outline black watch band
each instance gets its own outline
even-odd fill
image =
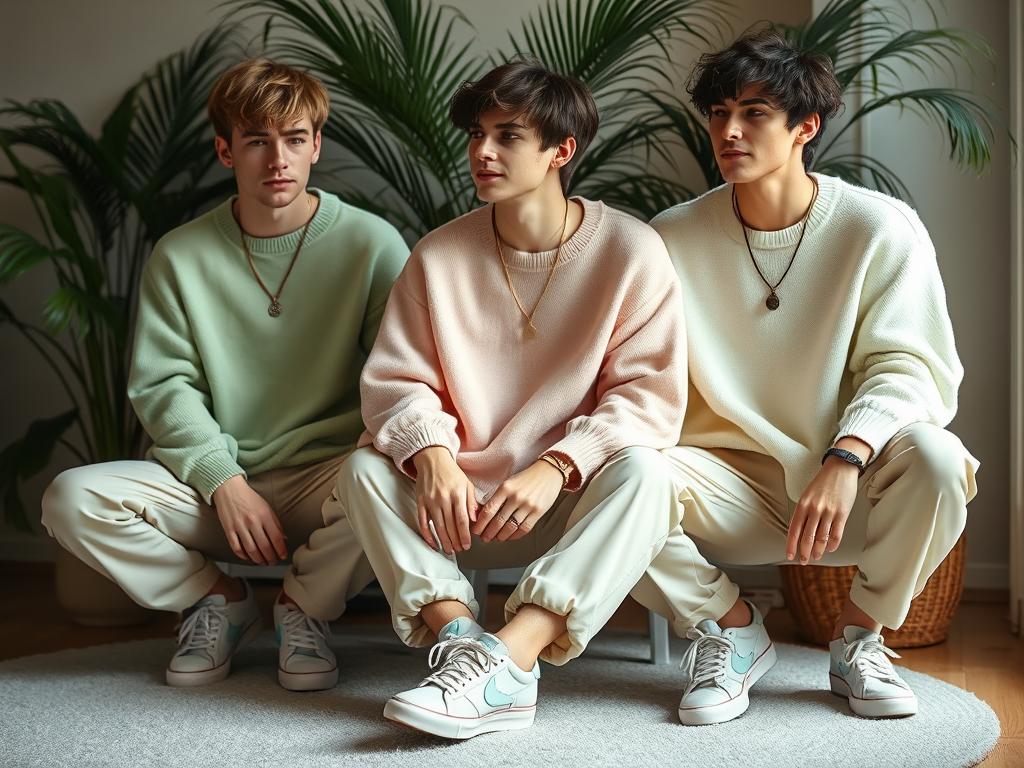
[[[865,471],[866,467],[862,459],[854,453],[850,451],[836,447],[832,447],[826,451],[822,459],[822,465],[831,456],[835,456],[841,460],[857,467],[859,475],[863,475]]]

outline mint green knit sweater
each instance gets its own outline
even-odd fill
[[[311,190],[321,198],[299,257],[280,298],[283,311],[278,318],[268,316],[269,301],[252,274],[241,246],[239,228],[231,212],[231,200],[169,233],[157,243],[143,273],[128,395],[142,424],[154,442],[150,455],[195,489],[209,502],[215,489],[231,476],[316,461],[353,447],[363,429],[359,396],[359,375],[375,338],[389,291],[408,256],[408,248],[394,227],[376,216],[341,202],[332,194]],[[298,243],[301,230],[278,237],[248,240],[256,266],[268,289],[276,291]]]

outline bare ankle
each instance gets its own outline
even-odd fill
[[[207,595],[223,595],[228,602],[236,602],[244,599],[246,595],[246,591],[244,583],[241,579],[233,578],[223,573],[208,592]]]
[[[739,598],[730,610],[718,620],[718,624],[721,629],[736,628],[749,626],[753,620],[753,614],[749,606],[744,599]]]

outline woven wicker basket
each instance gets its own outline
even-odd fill
[[[794,566],[784,565],[780,570],[785,601],[795,621],[798,634],[806,641],[820,645],[828,645],[833,623],[841,609],[857,570],[855,566],[832,567],[826,566]],[[895,648],[919,647],[943,642],[961,597],[965,559],[966,534],[964,534],[930,578],[923,592],[912,602],[907,618],[899,630],[883,631],[886,645]]]

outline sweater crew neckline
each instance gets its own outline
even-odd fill
[[[314,188],[306,189],[318,197],[319,203],[309,226],[303,246],[304,248],[315,242],[319,237],[328,232],[336,220],[341,208],[341,203],[337,197]],[[264,238],[246,236],[246,241],[253,256],[277,256],[294,254],[302,236],[303,226],[282,236]],[[242,249],[241,229],[232,211],[237,195],[234,195],[214,210],[214,216],[218,229],[225,238],[240,250]]]
[[[573,260],[586,251],[590,243],[600,226],[604,216],[604,204],[599,201],[593,201],[577,196],[569,198],[578,202],[583,206],[583,218],[579,227],[562,245],[559,258],[560,266]],[[510,269],[525,271],[549,270],[558,249],[536,252],[519,251],[503,243],[502,248],[505,262]],[[494,250],[494,235],[491,222],[491,205],[478,209],[479,219],[484,228],[481,233]]]
[[[834,210],[839,191],[839,180],[835,177],[814,173],[810,173],[818,185],[818,196],[806,223],[808,236],[824,224]],[[765,250],[793,247],[800,239],[803,223],[798,222],[791,226],[780,230],[768,231],[747,228],[750,247]],[[723,228],[733,240],[741,244],[745,243],[742,225],[737,219],[732,208],[732,185],[726,184],[723,188],[723,203],[719,208]]]

